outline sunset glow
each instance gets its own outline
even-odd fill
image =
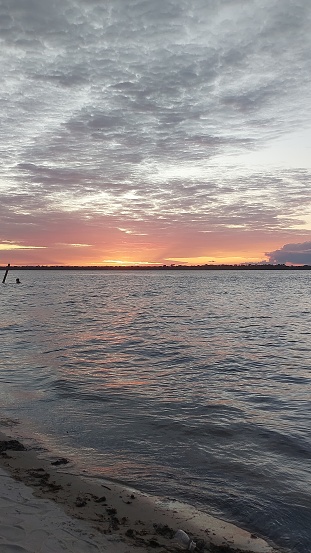
[[[310,120],[310,2],[264,1],[208,3],[196,0],[190,5],[174,0],[156,3],[150,1],[108,2],[77,0],[52,3],[47,0],[30,3],[18,1],[1,6],[0,13],[4,26],[1,41],[2,100],[1,104],[0,245],[0,264],[43,265],[104,265],[211,264],[257,262],[311,263]]]

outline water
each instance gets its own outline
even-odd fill
[[[311,273],[306,271],[293,272],[253,271],[64,271],[11,271],[5,285],[1,287],[0,320],[2,356],[0,370],[2,416],[20,420],[19,429],[43,444],[75,458],[81,470],[121,481],[144,491],[181,500],[209,513],[236,523],[296,553],[311,552],[311,368]],[[14,284],[18,275],[22,285]]]

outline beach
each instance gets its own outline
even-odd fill
[[[100,480],[75,474],[75,468],[70,459],[53,457],[45,451],[44,456],[34,449],[26,447],[8,432],[0,432],[0,544],[2,553],[20,552],[35,553],[44,552],[55,553],[60,552],[91,553],[99,551],[121,553],[146,550],[177,551],[183,548],[175,539],[176,530],[183,529],[196,544],[196,551],[250,551],[254,553],[272,553],[276,550],[264,540],[244,530],[177,502],[147,495],[110,480]]]

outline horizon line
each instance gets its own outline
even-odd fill
[[[69,265],[55,264],[51,265],[47,264],[41,265],[29,265],[14,265],[8,264],[0,266],[4,270],[8,267],[12,270],[18,269],[31,270],[67,270],[84,270],[88,269],[103,270],[133,270],[137,269],[142,270],[175,270],[186,269],[184,270],[195,269],[209,270],[216,269],[228,269],[232,268],[237,269],[282,269],[286,270],[293,269],[311,269],[311,265],[307,264],[291,265],[271,263],[246,263],[234,264],[229,264],[225,263],[217,264],[216,263],[210,264],[187,265],[179,264],[154,264],[142,265],[138,264],[128,265]]]

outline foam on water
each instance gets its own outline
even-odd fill
[[[21,420],[20,432],[25,431],[46,445],[72,455],[91,473],[123,481],[142,490],[187,502],[214,515],[222,516],[299,553],[309,553],[311,533],[310,427],[311,341],[310,276],[308,272],[238,271],[114,272],[68,271],[18,271],[23,285],[15,286],[9,280],[1,290],[0,323],[3,355],[0,361],[1,401],[6,415]]]

